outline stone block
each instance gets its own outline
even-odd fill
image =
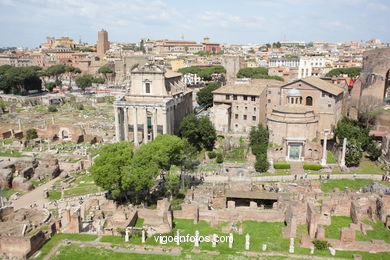
[[[21,177],[17,177],[13,179],[12,184],[12,188],[16,190],[25,191],[29,191],[33,189],[34,189],[34,187],[32,183],[25,178]]]
[[[11,169],[0,169],[0,187],[3,188],[10,188],[12,186],[12,182],[13,174]]]
[[[227,204],[228,208],[231,209],[235,209],[235,201],[228,201]]]

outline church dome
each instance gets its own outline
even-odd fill
[[[292,89],[290,89],[287,94],[288,97],[301,97],[301,94],[299,90],[294,88]]]

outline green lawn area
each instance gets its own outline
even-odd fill
[[[326,193],[332,192],[334,188],[339,188],[341,192],[342,191],[347,187],[352,191],[357,191],[363,186],[373,183],[373,181],[368,179],[330,179],[328,180],[321,180],[321,190]]]
[[[0,152],[0,156],[9,157],[27,157],[27,156],[22,154],[18,149],[8,149],[6,150],[1,150]]]
[[[327,151],[327,163],[332,164],[337,163],[337,158],[335,154],[330,151]]]
[[[101,188],[95,185],[80,185],[80,186],[68,189],[64,191],[64,197],[66,198],[71,197],[84,195],[92,193],[96,193],[101,191]]]
[[[59,241],[67,239],[69,240],[88,241],[92,241],[97,239],[96,235],[76,234],[68,234],[58,233],[60,234],[55,234],[51,239],[44,244],[40,250],[40,252],[41,252],[39,256],[40,257],[34,258],[39,260],[44,258],[49,252]],[[84,258],[80,258],[78,259],[82,259]]]
[[[331,219],[331,225],[327,226],[323,226],[325,227],[325,237],[327,238],[340,239],[341,229],[341,228],[346,227],[350,227],[348,226],[352,223],[352,219],[350,217],[340,216],[332,216]]]
[[[223,156],[224,156],[224,161],[235,162],[245,162],[247,161],[246,157],[247,151],[247,147],[245,146],[239,146],[241,147],[233,148],[230,150],[225,152]]]
[[[386,228],[382,221],[377,220],[377,222],[375,223],[368,220],[364,220],[363,222],[372,226],[375,229],[367,231],[367,235],[363,235],[361,232],[357,232],[356,236],[356,240],[364,241],[377,240],[383,240],[388,243],[390,243],[390,233]]]
[[[52,200],[57,200],[61,199],[61,192],[56,191],[52,190],[47,191],[49,192],[49,194],[48,198]]]
[[[18,191],[13,189],[9,189],[5,188],[7,189],[2,190],[2,195],[4,198],[8,198],[13,194],[17,192]]]
[[[137,218],[137,220],[135,226],[135,227],[139,227],[142,228],[143,226],[144,219],[142,218]]]
[[[206,242],[200,243],[200,250],[218,251],[222,254],[218,256],[203,254],[194,254],[190,251],[193,249],[193,243],[182,243],[179,245],[183,248],[182,255],[179,257],[160,255],[155,255],[124,253],[120,253],[106,249],[73,245],[61,247],[58,252],[52,259],[158,259],[182,259],[186,258],[197,259],[249,259],[238,254],[239,251],[244,251],[245,243],[245,236],[248,232],[251,236],[250,251],[262,251],[261,247],[263,243],[267,243],[267,252],[276,251],[287,254],[288,253],[289,239],[283,239],[281,230],[285,223],[276,222],[272,223],[248,221],[243,221],[243,235],[234,234],[233,250],[228,248],[228,243],[218,243],[217,248],[213,248],[210,242]],[[193,220],[175,219],[173,231],[169,235],[176,235],[176,230],[180,229],[180,234],[184,236],[188,234],[195,235],[195,230],[199,230],[200,236],[207,236],[214,233],[225,236],[228,235],[221,232],[221,228],[228,223],[220,223],[217,227],[213,228],[205,221],[201,221],[197,224],[193,224]],[[66,239],[73,240],[91,241],[96,239],[97,236],[73,234],[57,234],[41,248],[41,256],[37,259],[42,259],[58,241]],[[131,237],[128,243],[124,242],[124,237],[114,236],[103,236],[99,242],[109,242],[113,244],[112,248],[125,248],[134,244],[141,244],[141,237]],[[389,259],[390,253],[374,254],[363,252],[341,251],[338,250],[335,257],[352,259],[353,254],[358,253],[362,255],[364,259]],[[339,236],[339,227],[348,226],[350,222],[350,218],[338,217],[332,217],[332,223],[330,232],[330,236]],[[296,249],[295,254],[299,254],[310,255],[310,249],[303,248],[299,248],[299,238],[295,240]],[[316,250],[313,256],[318,256],[331,257],[328,250]],[[307,225],[298,225],[298,238],[302,234],[307,234]],[[155,237],[150,237],[146,239],[146,245],[160,245],[155,239]],[[166,246],[176,246],[176,244],[167,242]],[[289,259],[284,257],[270,258],[273,259]],[[137,221],[136,226],[139,226]]]
[[[384,172],[382,168],[377,165],[373,162],[365,158],[361,161],[359,168],[355,171],[351,172],[353,173],[360,174],[383,174]]]

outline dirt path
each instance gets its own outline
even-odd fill
[[[56,177],[58,178],[53,179],[46,183],[23,195],[13,202],[12,205],[15,209],[25,208],[29,208],[31,206],[29,205],[34,205],[36,204],[38,208],[43,208],[43,205],[48,206],[49,200],[45,198],[44,193],[45,189],[50,189],[50,188],[54,182],[59,178],[61,177]]]

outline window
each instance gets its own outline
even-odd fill
[[[328,108],[331,108],[331,104],[328,104]]]
[[[322,97],[325,97],[326,95],[326,93],[324,92],[322,92]]]
[[[150,84],[151,83],[147,82],[145,84],[145,93],[150,93]]]
[[[246,120],[247,120],[247,115],[243,115],[243,119]]]
[[[270,89],[268,92],[268,94],[271,94],[272,93]]]
[[[247,108],[249,107],[245,107],[245,110],[249,109]]]
[[[271,103],[271,99],[268,99],[268,103]]]
[[[233,100],[237,100],[237,95],[233,95]]]
[[[247,96],[243,96],[243,100],[247,101],[245,100],[247,100]]]
[[[252,120],[255,121],[256,121],[256,116],[252,116]]]
[[[236,106],[236,109],[239,110],[239,106]]]
[[[254,112],[256,112],[256,107],[254,107]]]
[[[313,100],[311,96],[307,96],[309,97],[306,97],[306,106],[312,106],[313,104]]]
[[[230,95],[226,95],[226,100],[230,100]]]
[[[238,119],[238,114],[235,114],[235,119]]]
[[[251,101],[256,101],[256,97],[252,96],[251,99]]]

